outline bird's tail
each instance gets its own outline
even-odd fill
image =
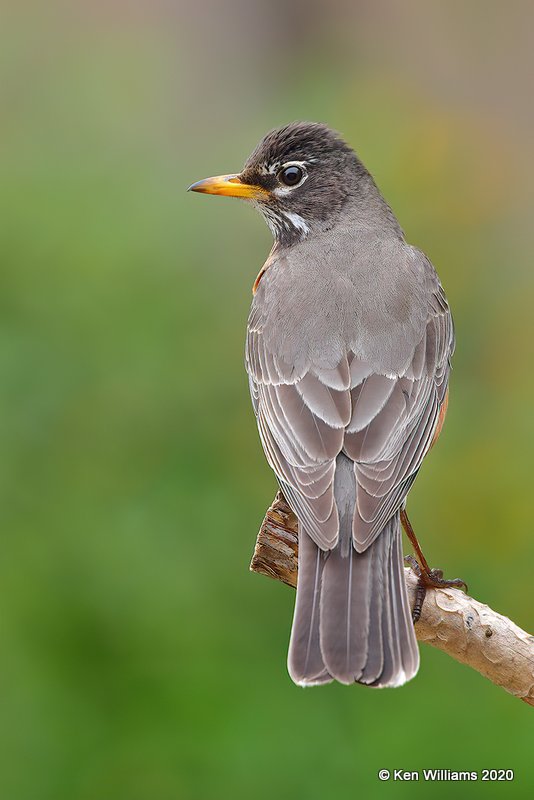
[[[409,606],[404,577],[399,514],[395,514],[372,544],[361,554],[352,545],[352,522],[355,492],[355,485],[348,494],[349,471],[353,482],[352,463],[344,457],[337,465],[335,493],[340,517],[339,543],[332,551],[321,551],[299,524],[299,564],[297,594],[288,661],[290,675],[297,684],[305,686],[329,682],[333,679],[345,684],[358,682],[377,687],[402,685],[416,674],[419,664],[419,653]],[[342,498],[353,498],[344,503]]]

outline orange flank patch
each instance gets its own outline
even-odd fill
[[[264,265],[260,271],[253,285],[252,290],[253,294],[255,294],[259,285],[260,282],[266,270],[266,265]]]
[[[253,285],[252,290],[253,294],[255,294],[262,278],[265,273],[273,261],[273,256],[275,249],[276,245],[274,245],[268,257],[260,271]]]
[[[449,390],[447,388],[447,392],[440,408],[436,429],[431,443],[431,447],[433,446],[439,437],[444,423],[447,411],[448,405],[449,394]]]

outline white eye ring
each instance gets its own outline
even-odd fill
[[[282,185],[274,190],[274,193],[278,195],[285,194],[300,186],[304,183],[308,176],[305,163],[297,161],[291,161],[283,164],[277,171],[277,175],[278,179]],[[284,179],[284,173],[288,173],[288,180],[296,178],[296,182],[294,183],[289,182]]]

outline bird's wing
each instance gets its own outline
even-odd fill
[[[335,369],[327,370],[312,366],[302,374],[269,350],[254,311],[249,318],[246,349],[246,366],[261,439],[269,464],[274,471],[292,508],[321,549],[331,549],[337,542],[339,524],[333,489],[336,458],[342,450],[354,461],[357,490],[353,534],[356,550],[364,551],[403,503],[424,457],[432,443],[447,390],[450,358],[454,344],[452,321],[443,291],[437,281],[431,296],[425,334],[414,350],[410,365],[397,375],[381,375],[369,364],[350,353],[340,361]]]
[[[452,319],[442,287],[437,281],[431,299],[425,333],[416,348],[408,368],[398,375],[388,377],[366,372],[365,364],[355,358],[350,365],[352,378],[351,385],[352,416],[344,437],[344,451],[355,463],[357,495],[353,526],[353,537],[356,550],[363,551],[368,547],[394,513],[401,507],[414,480],[424,457],[432,445],[440,420],[440,415],[445,411],[451,355],[454,349],[454,333]]]
[[[310,368],[302,374],[297,374],[292,366],[280,359],[267,348],[262,331],[251,314],[247,331],[246,366],[249,376],[251,393],[262,443],[268,462],[274,471],[293,510],[305,525],[307,531],[321,549],[329,549],[336,544],[339,525],[333,489],[336,458],[342,449],[345,430],[351,419],[350,374],[347,356],[343,358],[335,369],[323,370]]]

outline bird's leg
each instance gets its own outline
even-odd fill
[[[442,570],[438,569],[431,569],[422,551],[405,509],[401,509],[400,516],[402,525],[406,534],[413,546],[417,557],[408,556],[404,559],[410,566],[418,577],[418,585],[416,591],[414,606],[412,610],[412,617],[415,624],[420,618],[427,588],[463,588],[466,592],[468,589],[467,585],[462,579],[444,579]]]

